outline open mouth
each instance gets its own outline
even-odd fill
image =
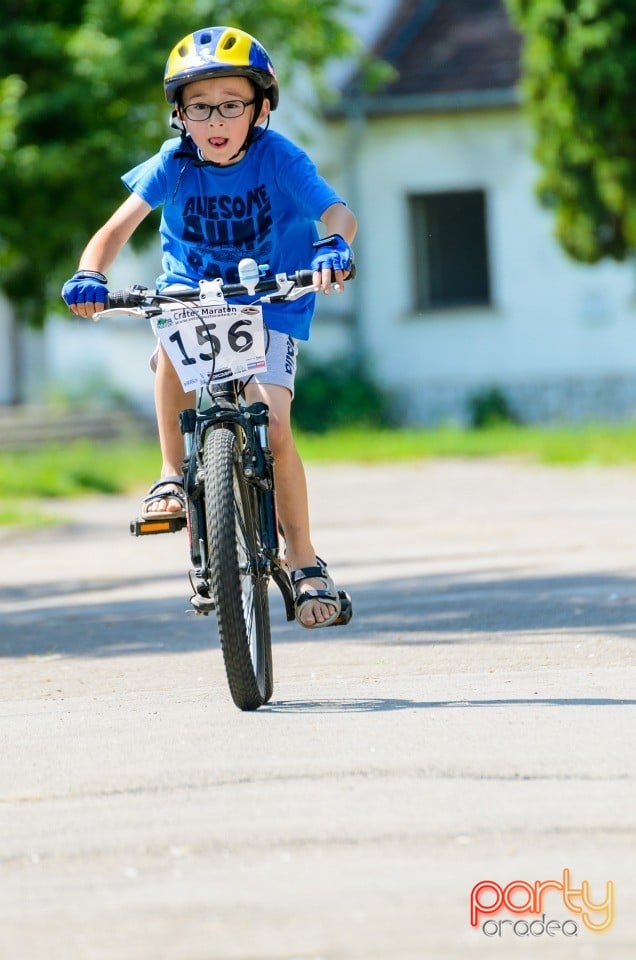
[[[217,149],[222,148],[226,146],[228,142],[228,138],[216,137],[212,137],[214,138],[209,138],[208,142],[212,148]]]

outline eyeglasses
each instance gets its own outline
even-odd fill
[[[212,115],[216,109],[221,117],[227,119],[237,118],[243,115],[247,106],[252,105],[255,101],[228,100],[214,105],[199,102],[195,102],[183,107],[183,113],[190,121],[207,121]]]

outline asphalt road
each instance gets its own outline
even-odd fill
[[[69,517],[65,526],[22,534],[0,532],[0,647],[3,677],[0,758],[0,957],[24,960],[404,960],[505,957],[631,958],[636,955],[635,790],[636,470],[541,469],[514,462],[431,462],[399,467],[312,468],[310,478],[316,547],[354,599],[354,619],[348,627],[310,632],[284,623],[281,603],[273,593],[275,688],[272,704],[253,714],[241,714],[229,699],[214,621],[188,615],[185,535],[131,539],[126,529],[137,503],[117,497],[50,506]],[[553,884],[537,903],[535,880],[562,882],[569,870],[569,894]],[[473,894],[478,924],[470,926],[470,891],[484,879],[494,885]],[[615,921],[607,932],[590,932],[583,918]],[[582,882],[595,909],[580,910]]]

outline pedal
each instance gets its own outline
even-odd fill
[[[173,533],[183,529],[187,524],[186,517],[176,517],[174,518],[164,518],[152,519],[138,518],[130,522],[130,534],[135,537],[149,535],[172,532]]]
[[[350,621],[352,617],[353,611],[351,597],[344,591],[338,591],[338,595],[341,601],[341,611],[339,617],[329,626],[347,625]]]
[[[190,599],[190,603],[194,609],[195,613],[205,615],[207,615],[215,610],[215,604],[213,599],[208,596],[204,596],[197,592]]]
[[[196,614],[200,614],[207,615],[215,610],[215,604],[213,599],[210,595],[209,588],[207,581],[198,577],[194,571],[191,571],[189,575],[190,583],[194,593],[190,598],[190,603]]]

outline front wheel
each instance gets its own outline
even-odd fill
[[[228,682],[233,701],[241,710],[254,710],[270,699],[273,692],[273,677],[267,577],[262,568],[256,494],[244,477],[239,443],[235,434],[225,427],[207,430],[204,447],[205,494],[207,521],[208,549],[211,589],[215,604],[220,638]]]

